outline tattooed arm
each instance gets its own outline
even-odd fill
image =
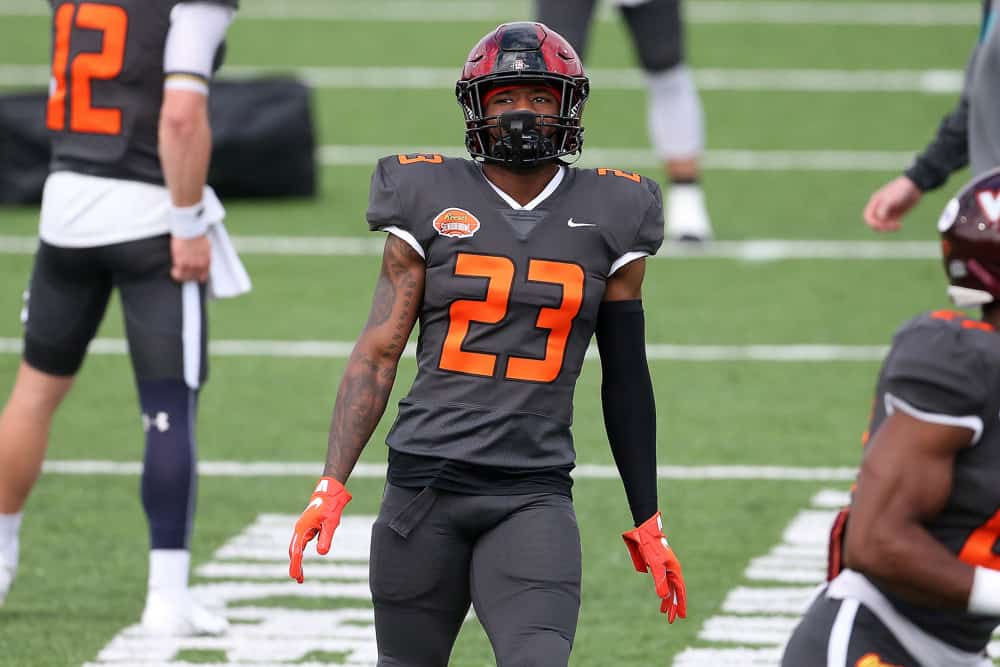
[[[378,279],[368,320],[354,347],[339,386],[332,418],[324,475],[345,483],[384,411],[395,379],[398,363],[419,313],[423,294],[425,274],[424,260],[405,242],[390,233],[385,243],[381,271]]]

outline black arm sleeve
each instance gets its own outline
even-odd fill
[[[978,42],[969,59],[966,69],[964,87],[958,103],[954,110],[944,117],[939,126],[935,137],[915,160],[911,167],[903,173],[923,192],[933,190],[943,185],[951,174],[967,165],[969,161],[968,139],[969,95],[970,79],[980,48]],[[982,26],[985,31],[991,7],[991,0],[983,0]]]
[[[641,300],[602,302],[598,315],[596,333],[603,374],[601,391],[604,419],[611,450],[622,479],[631,512],[636,526],[651,517],[657,510],[655,417],[655,403],[645,350],[644,318]]]

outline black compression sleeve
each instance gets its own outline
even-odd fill
[[[604,419],[611,450],[623,482],[630,509],[637,527],[657,511],[655,414],[655,403],[645,350],[644,318],[641,300],[602,302],[598,315],[596,335],[603,373],[601,390]]]
[[[915,160],[911,167],[903,173],[923,192],[933,190],[943,185],[952,173],[964,167],[968,162],[968,122],[969,104],[968,99],[964,92],[956,108],[942,119],[935,138]]]

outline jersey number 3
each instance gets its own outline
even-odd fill
[[[484,300],[455,300],[449,308],[450,322],[442,349],[439,367],[443,370],[490,377],[494,375],[498,355],[463,350],[462,346],[472,322],[498,324],[507,314],[509,298],[515,271],[514,262],[507,257],[461,253],[456,258],[455,275],[489,279]],[[562,287],[562,298],[558,307],[542,307],[535,324],[539,328],[549,330],[544,357],[539,359],[510,356],[504,377],[508,379],[544,383],[552,382],[557,378],[562,368],[566,347],[573,321],[580,309],[583,295],[584,271],[579,265],[564,262],[530,259],[528,269],[528,281],[554,284]]]
[[[77,7],[69,2],[60,6],[55,14],[55,30],[52,69],[52,81],[47,111],[47,128],[60,132],[66,129],[68,112],[70,130],[74,132],[113,135],[120,134],[122,126],[122,111],[116,108],[96,108],[92,106],[91,80],[111,80],[121,73],[124,60],[128,15],[122,7],[95,3],[82,3]],[[101,52],[78,53],[70,62],[71,38],[74,28],[101,32]],[[69,83],[70,99],[66,98]]]

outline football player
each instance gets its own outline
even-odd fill
[[[1000,164],[1000,128],[995,111],[1000,100],[1000,90],[997,86],[998,73],[997,57],[1000,53],[1000,36],[995,26],[996,0],[982,0],[982,21],[979,39],[968,61],[963,91],[954,110],[942,119],[935,137],[907,170],[872,194],[863,210],[863,218],[869,227],[880,232],[896,231],[901,228],[903,219],[920,201],[924,193],[940,188],[953,173],[971,163],[973,175],[980,175]]]
[[[237,0],[106,0],[102,1],[52,0],[52,75],[46,120],[51,135],[52,163],[43,196],[39,243],[24,312],[24,352],[12,392],[0,418],[0,601],[8,593],[18,565],[18,536],[24,503],[41,470],[53,415],[69,390],[104,314],[112,290],[118,288],[145,433],[145,456],[140,491],[150,533],[148,593],[141,623],[149,633],[169,635],[221,634],[228,622],[195,604],[188,591],[189,541],[195,498],[195,415],[198,392],[206,378],[205,284],[211,270],[213,288],[221,278],[211,260],[212,253],[229,249],[221,223],[224,211],[211,189],[204,186],[212,144],[206,104],[209,86]]]
[[[712,231],[700,183],[700,163],[705,143],[702,105],[690,70],[685,62],[684,31],[679,0],[615,0],[626,22],[645,75],[648,91],[648,128],[657,155],[663,161],[670,187],[667,193],[666,234],[671,240],[702,241],[711,239]],[[582,57],[586,57],[587,39],[597,0],[536,0],[537,20],[566,37]]]
[[[939,221],[949,293],[958,308],[982,307],[982,319],[971,319],[961,312],[943,310],[920,315],[899,328],[878,377],[874,409],[859,475],[849,508],[840,514],[830,537],[830,581],[813,602],[786,646],[783,667],[990,667],[984,650],[1000,620],[1000,422],[1000,223],[1000,170],[994,170],[970,182],[947,206]]]
[[[622,477],[635,526],[623,534],[635,569],[652,574],[661,609],[671,621],[687,612],[681,567],[667,542],[657,504],[654,398],[646,359],[641,289],[646,260],[662,243],[663,223],[659,186],[638,174],[611,169],[580,170],[564,161],[582,150],[581,118],[590,87],[576,53],[565,39],[537,22],[501,24],[471,50],[455,92],[465,117],[465,141],[472,160],[447,158],[437,154],[399,154],[380,159],[373,175],[367,219],[371,229],[388,233],[369,319],[354,347],[336,396],[325,471],[295,528],[289,549],[291,578],[303,582],[303,548],[318,535],[317,551],[325,555],[350,495],[344,485],[384,410],[406,341],[419,320],[417,375],[389,434],[387,485],[372,533],[370,574],[380,666],[444,666],[471,603],[492,642],[498,665],[567,665],[580,604],[581,546],[571,495],[574,452],[571,432],[573,391],[595,330],[603,367],[602,399],[609,441]]]

